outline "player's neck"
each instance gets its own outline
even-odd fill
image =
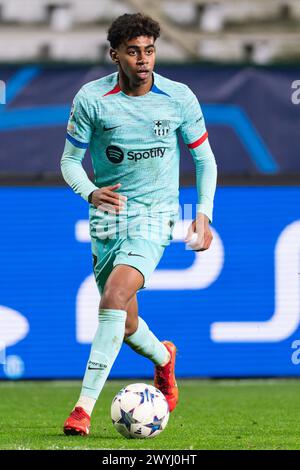
[[[139,96],[147,94],[151,89],[153,84],[153,75],[144,83],[142,82],[138,84],[131,82],[129,78],[123,73],[119,73],[118,79],[119,85],[123,93],[124,93],[129,96]]]

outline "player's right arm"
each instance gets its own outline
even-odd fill
[[[112,186],[99,188],[89,179],[82,165],[82,162],[84,157],[93,133],[93,122],[89,114],[89,110],[87,98],[83,88],[77,94],[74,99],[68,123],[67,134],[64,151],[61,160],[61,168],[62,174],[65,180],[73,190],[87,201],[91,203],[100,209],[110,212],[118,212],[123,209],[126,197],[114,192],[121,187],[120,182]]]

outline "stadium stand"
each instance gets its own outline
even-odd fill
[[[164,31],[157,59],[163,61],[180,62],[197,60],[229,62],[243,61],[264,64],[290,61],[300,56],[298,44],[300,39],[300,3],[296,0],[257,0],[247,1],[225,0],[221,1],[205,0],[189,0],[185,2],[178,0],[153,0],[149,2],[145,0],[128,0],[121,2],[114,0],[42,0],[0,0],[0,61],[10,62],[32,60],[50,60],[68,62],[90,62],[107,60],[106,30],[111,20],[117,16],[126,12],[142,11],[156,17],[162,25]],[[86,40],[81,41],[83,32]]]

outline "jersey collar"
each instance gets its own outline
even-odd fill
[[[112,95],[116,94],[121,93],[129,98],[140,98],[149,95],[149,93],[154,93],[162,95],[170,96],[170,95],[157,86],[155,82],[156,76],[155,72],[152,75],[152,79],[153,81],[152,86],[148,93],[147,93],[143,95],[136,96],[132,96],[126,95],[121,89],[118,80],[119,75],[117,72],[116,77],[116,83],[113,89],[112,89],[103,95],[104,96]]]

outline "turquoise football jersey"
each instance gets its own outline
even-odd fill
[[[197,181],[199,200],[198,210],[204,212],[212,221],[212,211],[216,180],[216,167],[213,155],[208,143],[204,119],[198,100],[188,86],[168,79],[153,72],[153,86],[147,94],[140,96],[129,96],[122,92],[118,84],[118,72],[83,85],[74,100],[68,125],[67,139],[62,162],[62,171],[66,180],[74,190],[87,200],[90,193],[97,188],[122,183],[118,193],[127,196],[127,206],[125,211],[118,215],[107,214],[90,205],[90,224],[92,236],[103,238],[114,235],[117,227],[120,233],[125,230],[132,236],[149,238],[149,228],[161,242],[170,239],[171,231],[178,214],[179,177],[179,163],[180,153],[178,137],[180,131],[194,158],[195,163],[199,162]],[[89,146],[94,172],[94,183],[89,180],[81,165],[85,151]],[[208,160],[211,169],[207,174],[210,181],[206,181],[207,191],[203,185],[202,166],[208,167]],[[201,146],[205,150],[204,157],[198,152]]]

